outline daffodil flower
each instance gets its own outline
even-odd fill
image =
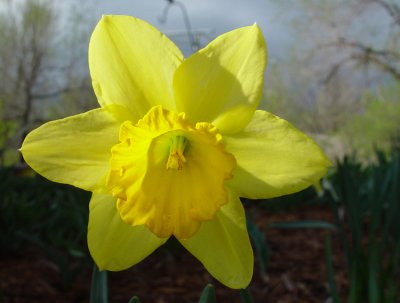
[[[93,32],[89,46],[89,66],[93,85],[100,107],[85,113],[50,122],[32,131],[26,138],[21,149],[24,159],[36,172],[53,181],[70,184],[91,192],[88,238],[89,250],[99,268],[114,271],[123,270],[141,261],[172,236],[197,258],[216,279],[232,288],[244,288],[250,283],[253,270],[253,254],[246,226],[244,210],[239,197],[254,199],[270,198],[299,191],[315,183],[325,174],[329,162],[321,150],[311,139],[284,120],[264,111],[256,110],[261,96],[266,62],[266,48],[261,31],[257,25],[240,28],[221,35],[196,53],[185,59],[181,52],[168,38],[146,22],[127,16],[104,16]]]

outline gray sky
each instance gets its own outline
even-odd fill
[[[180,0],[186,7],[193,30],[200,29],[206,29],[209,34],[209,38],[204,40],[208,40],[224,32],[243,26],[250,25],[256,22],[262,29],[267,42],[270,57],[276,57],[286,49],[290,41],[290,36],[283,23],[278,20],[278,13],[276,7],[268,0]],[[169,9],[167,21],[163,24],[160,19],[167,4],[167,0],[93,0],[93,17],[98,20],[103,14],[124,14],[134,16],[145,20],[152,24],[168,35],[185,28],[183,17],[181,11],[177,6],[173,6]],[[185,35],[175,40],[187,55],[188,51],[189,40]]]

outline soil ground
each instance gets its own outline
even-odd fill
[[[265,233],[270,252],[267,275],[261,274],[256,261],[254,276],[250,288],[254,301],[258,303],[264,302],[277,303],[330,303],[326,271],[324,245],[325,236],[329,232],[333,234],[334,265],[339,291],[344,298],[347,284],[343,258],[335,232],[322,229],[292,229],[264,228],[269,223],[274,222],[308,220],[321,220],[333,222],[332,215],[327,205],[309,205],[279,213],[269,213],[259,208],[246,209],[254,218],[257,224]],[[222,285],[213,279],[198,261],[183,249],[171,252],[159,249],[139,264],[126,271],[109,273],[109,303],[127,303],[133,295],[138,296],[142,303],[182,303],[197,302],[204,287],[209,283],[215,285],[218,303],[228,303],[242,302],[238,291],[232,290]],[[62,288],[60,276],[56,266],[45,257],[45,253],[36,248],[27,248],[27,251],[19,256],[12,256],[0,259],[0,303],[41,302],[89,302],[91,268],[84,269],[69,289]]]

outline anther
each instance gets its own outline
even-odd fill
[[[173,168],[171,169],[181,170],[183,169],[183,165],[186,161],[184,154],[185,149],[187,144],[187,139],[183,136],[176,136],[171,139],[169,154],[168,160],[166,164],[166,168],[169,169]]]

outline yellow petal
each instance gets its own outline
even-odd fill
[[[120,112],[123,110],[115,110],[116,106],[93,110],[88,112],[63,119],[49,122],[43,125],[29,133],[22,144],[21,151],[24,158],[28,165],[44,177],[56,182],[70,184],[83,189],[93,191],[98,191],[105,187],[105,178],[107,174],[109,165],[109,159],[111,155],[111,147],[118,142],[118,133],[121,122],[127,118]]]
[[[193,55],[183,62],[177,70],[174,77],[174,90],[177,106],[177,110],[185,112],[190,120],[194,122],[199,122],[203,121],[210,122],[218,128],[223,133],[234,133],[244,128],[250,120],[260,100],[262,91],[264,72],[266,64],[266,46],[261,31],[257,25],[237,29],[219,36],[206,47]]]
[[[226,149],[234,155],[237,161],[238,165],[234,172],[234,178],[228,181],[229,186],[235,189],[240,196],[253,199],[268,198],[289,194],[299,191],[315,183],[324,176],[330,163],[318,145],[310,138],[284,120],[267,112],[258,110],[249,124],[243,131],[232,136],[224,136]]]
[[[247,287],[251,280],[253,272],[253,266],[254,258],[246,226],[245,216],[243,207],[237,195],[231,192],[229,203],[222,207],[213,220],[205,222],[203,222],[198,232],[192,238],[185,240],[180,240],[181,244],[193,254],[217,280],[229,287],[236,289]]]
[[[88,246],[91,254],[98,267],[103,270],[117,271],[128,268],[138,263],[150,254],[167,240],[158,238],[153,234],[144,226],[137,226],[133,227],[124,223],[116,209],[116,199],[109,195],[99,194],[93,194],[90,204],[89,222],[88,229]]]
[[[173,100],[172,83],[173,74],[183,59],[181,52],[168,38],[151,25],[141,20],[128,16],[103,16],[92,35],[89,46],[89,66],[94,89],[99,102],[103,106],[111,103],[123,105],[142,117],[153,106],[158,104],[170,109],[175,109]]]

